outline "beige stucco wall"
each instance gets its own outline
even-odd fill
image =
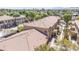
[[[55,24],[53,25],[55,26],[50,27],[47,31],[47,37],[50,38],[51,38],[51,34],[52,36],[53,30],[58,26],[56,25],[60,22],[59,21]]]
[[[45,28],[42,28],[30,26],[25,26],[25,30],[34,29],[35,29],[39,31],[47,34],[47,30],[49,29]]]

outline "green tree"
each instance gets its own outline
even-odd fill
[[[66,22],[66,26],[67,25],[69,21],[70,21],[72,17],[71,14],[65,13],[63,17],[65,22]]]
[[[17,12],[11,12],[7,14],[10,16],[17,17],[18,17],[21,15]]]
[[[26,12],[25,13],[26,17],[31,21],[35,20],[36,13],[32,11],[28,11]]]
[[[47,17],[49,15],[47,13],[43,13],[43,17]]]
[[[0,12],[0,16],[3,16],[5,14],[2,12]]]
[[[21,15],[19,13],[15,13],[14,12],[13,17],[19,17]]]
[[[54,15],[53,14],[53,12],[49,10],[48,9],[47,14],[50,16]]]
[[[41,19],[41,15],[36,15],[35,18],[35,20]]]

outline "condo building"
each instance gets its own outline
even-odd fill
[[[60,17],[56,16],[48,16],[50,17],[46,17],[37,21],[36,21],[29,23],[25,23],[24,26],[25,24],[25,29],[35,29],[39,31],[45,35],[47,35],[48,38],[51,38],[51,36],[53,32],[53,31],[57,26],[58,22],[59,24]]]
[[[0,16],[0,29],[4,29],[14,27],[18,25],[19,24],[23,23],[27,21],[24,15],[23,17],[22,15],[18,17],[6,16],[5,14],[4,16]]]
[[[19,33],[17,33],[13,35],[6,37],[0,38],[0,50],[7,51],[28,51],[26,50],[30,51],[35,50],[33,49],[41,45],[42,44],[48,43],[47,42],[52,35],[53,34],[53,30],[56,28],[58,23],[59,23],[59,19],[61,19],[57,16],[48,16],[50,17],[46,17],[37,21],[30,22],[26,23],[23,23],[25,28],[25,31],[23,31]],[[20,20],[25,18],[20,18],[19,20],[17,17],[17,19],[13,21],[16,23],[22,22],[21,23],[25,21]],[[3,24],[5,24],[4,22]]]

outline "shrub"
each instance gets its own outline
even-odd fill
[[[77,16],[76,19],[79,20],[79,16]]]
[[[65,49],[64,50],[66,49],[67,52],[69,49],[72,50],[78,50],[78,46],[74,43],[73,43],[67,39],[65,38],[62,40],[57,42],[57,45],[60,46],[61,44],[61,48],[58,50],[62,50],[63,45]],[[58,49],[58,48],[57,47],[57,49]]]
[[[55,49],[54,48],[50,48],[49,45],[45,44],[41,45],[40,46],[35,48],[34,50],[37,51],[55,51]]]
[[[25,25],[21,24],[19,25],[18,26],[18,31],[20,32],[24,30],[24,26]]]

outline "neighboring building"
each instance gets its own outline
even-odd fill
[[[78,12],[74,12],[72,15],[72,21],[76,20],[76,17],[79,15]]]
[[[73,40],[77,41],[77,37],[78,31],[75,26],[76,25],[72,25],[69,30],[70,30],[69,33],[70,31],[71,40]]]
[[[5,15],[4,16],[0,16],[0,29],[4,29],[17,26],[19,24],[23,23],[27,21],[25,17],[25,16],[14,17]]]
[[[75,25],[78,32],[77,35],[77,41],[79,45],[79,20],[75,20]]]
[[[79,34],[79,20],[75,20],[75,25],[78,31]]]
[[[0,39],[0,49],[6,51],[28,51],[26,50],[31,51],[35,49],[33,48],[35,48],[41,45],[41,44],[45,44],[47,41],[46,36],[41,33],[38,31],[34,29],[29,29],[31,30],[27,30],[16,34],[9,37]]]
[[[25,24],[25,29],[33,29],[33,28],[39,31],[48,36],[48,39],[49,37],[50,39],[53,32],[53,28],[54,30],[59,22],[59,19],[61,19],[57,16],[48,16],[50,17],[46,17],[37,21],[36,21],[29,23],[25,23],[24,26]]]

